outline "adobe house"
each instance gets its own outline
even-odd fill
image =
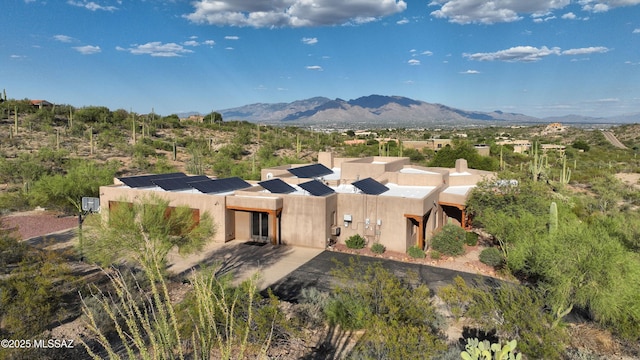
[[[250,183],[238,178],[216,179],[201,176],[193,177],[180,173],[114,179],[114,184],[100,187],[100,197],[103,208],[111,208],[122,202],[132,202],[152,193],[167,199],[171,206],[189,206],[197,215],[208,211],[218,227],[213,241],[225,242],[236,239],[269,242],[277,244],[323,248],[334,242],[343,242],[352,235],[359,234],[367,240],[368,246],[378,242],[390,250],[404,252],[412,245],[428,248],[431,237],[449,220],[466,228],[469,224],[465,210],[465,202],[472,188],[481,180],[495,178],[495,173],[467,168],[466,160],[459,158],[454,169],[412,166],[406,157],[335,158],[330,152],[320,152],[317,164],[287,165],[262,170],[260,182]]]
[[[30,102],[32,106],[36,107],[39,109],[48,108],[53,107],[53,104],[45,100],[31,100]]]

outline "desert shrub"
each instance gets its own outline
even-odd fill
[[[330,299],[325,306],[324,311],[326,317],[330,324],[339,325],[345,329],[352,330],[364,328],[368,319],[371,318],[371,312],[367,304],[362,299],[346,294],[338,294]]]
[[[366,240],[360,235],[359,234],[355,234],[350,237],[345,241],[348,248],[355,249],[360,249],[364,248],[366,244]]]
[[[487,265],[495,267],[499,266],[503,263],[504,259],[501,251],[495,247],[491,247],[482,250],[479,256],[479,260],[483,263]]]
[[[379,243],[376,243],[371,246],[371,250],[373,253],[380,254],[384,253],[386,250],[385,246]]]
[[[432,248],[444,254],[454,256],[460,255],[464,253],[464,246],[466,231],[457,225],[451,224],[446,224],[438,234],[433,237],[432,242]]]
[[[418,259],[422,259],[426,257],[426,255],[424,251],[419,247],[415,245],[413,246],[411,246],[407,251],[407,253],[410,257]]]
[[[440,252],[436,250],[432,250],[430,253],[430,255],[431,259],[438,260],[441,258],[441,254]]]
[[[471,232],[466,232],[465,237],[465,244],[469,246],[476,246],[478,242],[478,234]]]

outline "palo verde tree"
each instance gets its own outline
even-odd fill
[[[193,210],[185,206],[175,207],[170,207],[169,202],[151,194],[134,203],[122,202],[110,209],[108,215],[109,219],[103,223],[101,228],[89,235],[86,248],[89,259],[98,262],[103,265],[112,264],[120,260],[125,260],[133,261],[148,272],[153,271],[157,267],[165,269],[167,255],[173,248],[177,248],[181,254],[187,254],[202,249],[206,242],[215,232],[215,228],[211,218],[207,213],[201,213],[199,217],[194,216]]]

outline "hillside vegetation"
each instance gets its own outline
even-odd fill
[[[227,122],[214,112],[200,122],[181,121],[176,115],[139,114],[97,106],[80,108],[60,104],[50,109],[36,109],[26,100],[8,100],[0,104],[0,212],[4,214],[40,207],[75,214],[82,196],[98,196],[98,186],[112,183],[114,176],[177,171],[221,177],[237,176],[258,181],[262,168],[285,164],[314,162],[319,151],[332,151],[341,157],[406,156],[416,165],[452,167],[456,158],[467,158],[470,167],[494,171],[507,182],[479,184],[467,203],[475,231],[494,250],[491,262],[513,284],[489,287],[457,281],[434,295],[411,276],[401,280],[377,266],[364,268],[357,264],[337,266],[334,276],[342,282],[329,294],[304,288],[301,304],[285,304],[274,297],[261,298],[252,281],[234,286],[229,278],[217,278],[215,268],[196,274],[185,295],[177,299],[169,293],[179,283],[160,270],[163,258],[142,261],[144,252],[167,254],[144,246],[172,247],[178,238],[171,231],[155,232],[165,219],[142,219],[152,225],[137,225],[136,208],[127,209],[127,232],[142,245],[128,249],[126,264],[102,256],[99,261],[120,265],[96,289],[72,275],[68,264],[77,264],[78,254],[52,253],[19,245],[6,228],[1,231],[0,332],[4,338],[34,338],[61,322],[53,314],[62,312],[67,319],[79,317],[82,308],[93,340],[86,349],[107,352],[132,339],[129,351],[138,354],[163,354],[169,359],[202,351],[200,358],[226,358],[267,356],[283,358],[310,358],[334,345],[333,352],[354,358],[459,358],[460,345],[448,343],[444,333],[449,324],[467,326],[466,338],[482,337],[502,344],[517,339],[517,350],[530,359],[591,359],[640,356],[640,195],[637,175],[640,171],[640,125],[628,125],[610,128],[628,149],[616,149],[598,131],[570,127],[560,132],[547,133],[544,126],[470,129],[374,129],[359,136],[352,130],[327,132],[291,127],[265,126],[247,122]],[[439,151],[406,149],[401,142],[434,138],[453,138],[453,143]],[[514,152],[514,147],[496,145],[497,139],[530,139],[535,148],[524,154]],[[566,145],[565,152],[542,151],[540,144]],[[105,231],[92,234],[98,241],[123,238]],[[610,347],[584,337],[585,332],[609,339]],[[28,354],[3,350],[0,356],[7,358],[30,358]],[[490,156],[479,156],[473,144],[490,145]],[[363,139],[359,145],[344,145],[344,140]],[[33,294],[34,289],[47,289],[45,298]],[[186,223],[171,229],[195,229]],[[100,296],[109,289],[119,296]],[[77,295],[79,289],[87,297],[83,303]],[[573,324],[577,318],[591,330]],[[442,307],[446,307],[449,318],[442,316]],[[439,309],[432,295],[441,300]],[[354,339],[347,344],[336,339]],[[156,309],[137,313],[135,309]]]

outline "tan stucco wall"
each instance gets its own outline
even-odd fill
[[[213,237],[213,241],[223,242],[231,240],[235,238],[235,234],[234,217],[231,211],[226,210],[225,196],[174,192],[169,192],[153,191],[116,186],[102,186],[100,189],[100,200],[103,205],[103,209],[108,209],[109,201],[137,202],[142,200],[146,197],[156,195],[169,201],[169,206],[185,206],[195,209],[199,209],[201,216],[205,211],[211,216],[216,228],[216,232]],[[106,219],[108,216],[108,211],[103,212]]]
[[[437,209],[437,191],[422,199],[418,199],[358,194],[338,194],[338,209],[337,216],[338,224],[342,229],[338,241],[343,243],[352,235],[359,234],[368,240],[367,246],[371,246],[374,242],[379,242],[389,250],[401,252],[405,252],[409,246],[415,245],[415,239],[408,237],[409,227],[405,214],[421,216],[433,209]],[[352,222],[345,228],[344,215],[351,215]]]
[[[336,209],[337,201],[337,194],[318,197],[314,196],[294,195],[289,195],[283,196],[283,204],[281,218],[282,244],[293,245],[317,248],[325,248],[327,240],[330,236],[331,225],[332,221],[331,216]]]

